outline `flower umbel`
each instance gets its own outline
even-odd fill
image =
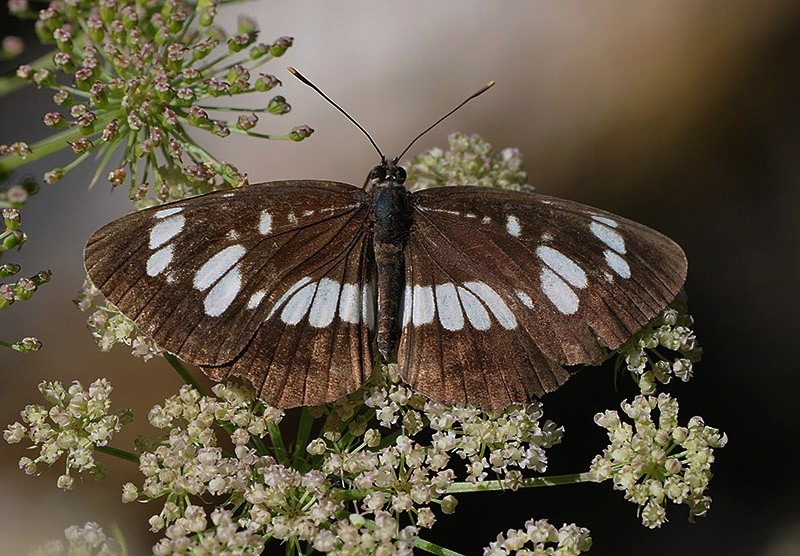
[[[82,526],[70,526],[63,533],[67,542],[66,546],[60,541],[51,541],[31,552],[29,556],[123,556],[125,553],[119,543],[113,538],[108,536],[96,522],[88,522]]]
[[[123,344],[132,348],[131,354],[146,361],[163,352],[149,336],[144,335],[135,323],[124,315],[113,305],[105,301],[96,287],[86,277],[81,292],[74,300],[75,304],[84,312],[92,311],[87,320],[87,325],[102,351],[108,351],[116,344]]]
[[[484,556],[504,556],[514,554],[524,556],[550,555],[555,556],[576,556],[589,550],[592,544],[589,530],[573,524],[565,524],[560,530],[545,520],[538,520],[530,519],[525,524],[525,528],[516,530],[510,529],[504,534],[499,534],[497,540],[484,549]]]
[[[515,148],[495,149],[484,139],[478,135],[468,135],[460,133],[453,133],[448,137],[449,149],[445,151],[437,148],[431,149],[412,160],[408,170],[408,182],[410,190],[418,190],[437,186],[460,185],[479,186],[532,192],[534,188],[527,183],[527,175],[522,168],[522,156],[519,150]]]
[[[632,375],[643,395],[654,395],[657,383],[668,384],[674,375],[685,382],[691,379],[694,365],[701,359],[702,349],[699,345],[692,329],[693,319],[687,311],[685,300],[679,297],[616,352],[618,370],[624,366]]]
[[[73,471],[79,473],[88,472],[99,478],[104,475],[104,467],[94,459],[94,450],[106,446],[116,432],[133,417],[128,409],[110,413],[111,402],[109,397],[112,387],[106,379],[97,379],[86,390],[77,380],[68,387],[57,381],[40,383],[39,390],[48,402],[49,407],[41,405],[29,405],[21,412],[22,422],[15,422],[7,427],[2,437],[9,443],[17,443],[27,438],[33,446],[39,449],[39,454],[36,458],[22,457],[18,465],[28,474],[39,474],[41,466],[50,467],[63,456],[65,460],[65,472],[57,479],[58,487],[67,490],[72,489],[74,482]]]
[[[69,146],[77,157],[64,168],[55,168],[45,174],[45,181],[52,184],[89,157],[99,159],[94,182],[105,172],[113,187],[129,182],[131,199],[140,207],[226,187],[233,187],[246,183],[246,176],[200,147],[190,133],[193,128],[222,137],[233,133],[275,139],[302,140],[313,131],[305,125],[284,134],[267,135],[254,131],[259,114],[280,115],[291,111],[283,96],[276,96],[256,109],[216,104],[215,99],[257,92],[264,93],[281,84],[273,75],[251,73],[272,58],[282,56],[293,43],[290,37],[279,37],[270,44],[257,42],[258,28],[250,17],[240,17],[237,32],[229,36],[214,23],[218,6],[216,0],[182,1],[105,0],[98,2],[53,2],[38,14],[37,31],[41,40],[57,47],[51,63],[38,68],[23,64],[16,75],[40,88],[52,88],[58,109],[43,116],[44,125],[65,131],[34,146],[22,148],[22,143],[0,148],[0,154],[9,153],[0,163],[0,174],[20,165],[16,157],[42,156]],[[121,162],[109,167],[116,153],[122,153]],[[15,10],[16,15],[25,15],[27,10]],[[72,83],[65,86],[63,75]]]
[[[691,518],[705,515],[712,500],[705,493],[712,475],[710,468],[715,458],[713,449],[724,447],[728,437],[717,429],[706,426],[702,418],[695,416],[690,419],[687,426],[680,426],[678,420],[678,401],[663,393],[656,397],[638,396],[631,402],[622,402],[623,412],[633,421],[633,425],[622,421],[617,411],[608,410],[595,416],[595,422],[607,430],[611,445],[592,461],[590,472],[592,479],[598,482],[611,479],[615,489],[625,491],[625,498],[637,504],[640,508],[642,523],[649,528],[660,527],[666,520],[666,503],[687,504]],[[658,411],[657,420],[651,415],[654,410]]]

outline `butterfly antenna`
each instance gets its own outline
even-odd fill
[[[293,67],[289,66],[288,71],[306,85],[310,87],[319,94],[327,101],[339,111],[359,129],[366,136],[381,158],[381,162],[385,162],[386,158],[376,143],[367,131],[352,117],[348,113],[329,97],[318,87]]]
[[[415,137],[394,161],[395,163],[401,159],[414,143],[444,120],[454,113],[471,100],[481,95],[491,88],[495,83],[495,81],[490,81],[470,96],[464,100]]]

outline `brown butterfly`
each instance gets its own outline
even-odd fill
[[[381,155],[381,163],[370,172],[365,189],[338,182],[310,180],[271,182],[208,194],[133,213],[108,224],[90,237],[85,252],[86,272],[103,294],[158,344],[218,380],[234,375],[249,379],[264,402],[280,407],[321,404],[355,391],[371,375],[378,360],[398,362],[401,376],[413,389],[435,400],[495,409],[540,397],[562,385],[571,374],[563,367],[595,362],[630,338],[674,299],[686,278],[686,256],[677,244],[650,228],[591,207],[541,195],[467,186],[434,188],[410,193],[405,187],[405,169]]]

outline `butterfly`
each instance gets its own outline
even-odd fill
[[[263,402],[282,408],[331,402],[358,389],[370,377],[377,363],[396,361],[402,378],[416,391],[436,401],[474,405],[491,411],[535,399],[561,386],[572,374],[566,367],[596,362],[624,343],[675,298],[686,278],[687,262],[682,249],[669,238],[641,224],[592,207],[543,195],[468,186],[444,186],[412,192],[405,188],[406,171],[397,161],[383,157],[369,174],[365,188],[323,180],[276,181],[215,192],[128,214],[92,234],[83,253],[88,276],[106,297],[164,349],[201,368],[215,381],[238,375],[251,382]]]

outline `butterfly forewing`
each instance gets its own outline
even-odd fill
[[[407,248],[407,283],[403,333],[399,355],[401,370],[413,385],[436,399],[471,401],[483,406],[502,407],[508,401],[524,401],[559,386],[569,375],[559,367],[596,361],[606,348],[617,348],[675,297],[685,279],[686,261],[681,249],[668,238],[644,226],[580,204],[537,195],[464,187],[428,189],[414,194],[415,216]],[[460,393],[458,383],[450,375],[465,378]]]
[[[88,275],[105,296],[164,348],[191,363],[207,367],[212,375],[242,374],[268,390],[271,401],[286,397],[301,403],[322,403],[354,390],[372,369],[368,356],[371,323],[362,316],[363,281],[369,269],[370,235],[365,223],[370,213],[362,191],[344,183],[303,181],[256,185],[231,192],[219,192],[128,215],[97,231],[88,242],[85,254]],[[325,384],[306,394],[293,372],[297,366]],[[265,381],[265,376],[280,369],[292,375],[284,381]],[[271,359],[253,364],[254,354],[269,355]],[[269,337],[271,348],[266,354],[264,337]],[[351,309],[352,303],[358,304],[357,319]],[[313,349],[314,353],[303,365],[303,357]]]

